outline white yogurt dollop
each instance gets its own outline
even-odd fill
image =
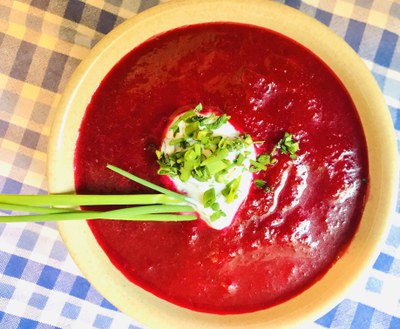
[[[253,174],[248,170],[251,165],[249,159],[256,160],[256,152],[253,144],[249,145],[245,145],[241,150],[230,150],[226,159],[232,162],[238,157],[239,153],[246,153],[245,159],[241,165],[230,168],[226,174],[224,182],[217,182],[214,175],[204,183],[191,176],[188,180],[184,182],[177,176],[173,177],[169,177],[179,192],[186,194],[191,199],[196,210],[199,214],[201,219],[205,221],[212,228],[220,230],[230,226],[240,206],[247,197],[253,181]],[[170,145],[171,140],[184,137],[185,128],[187,124],[183,121],[179,121],[179,131],[174,135],[173,131],[168,128],[167,132],[162,143],[161,152],[168,156],[169,155],[182,150],[180,144]],[[203,194],[212,187],[215,191],[215,201],[224,214],[217,219],[213,220],[211,218],[214,212],[212,208],[203,206]],[[213,130],[212,136],[220,136],[234,139],[241,136],[241,134],[229,121],[217,129]],[[232,202],[228,203],[225,196],[222,194],[222,190],[226,187],[227,183],[239,177],[241,176],[240,183],[237,192],[237,196]],[[172,122],[176,122],[182,114],[180,114]],[[207,116],[212,113],[207,113],[202,116]]]

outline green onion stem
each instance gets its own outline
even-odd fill
[[[189,199],[182,195],[151,183],[112,165],[107,165],[108,168],[117,173],[140,184],[162,193],[163,194],[110,195],[86,195],[64,194],[42,195],[0,195],[0,209],[7,210],[11,210],[35,213],[35,215],[0,216],[0,222],[47,221],[74,220],[105,219],[128,220],[175,221],[195,220],[198,217],[192,212],[196,211],[189,205]],[[77,210],[72,207],[85,206],[93,206],[95,205],[140,205],[138,206],[106,211]],[[182,205],[182,200],[187,205]]]
[[[197,218],[195,214],[170,214],[173,212],[194,212],[193,208],[189,206],[157,205],[155,206],[143,206],[119,209],[102,212],[84,211],[34,215],[8,216],[0,216],[0,222],[28,222],[26,221],[41,222],[67,220],[77,220],[102,219],[132,220],[172,221],[193,220]]]
[[[0,209],[4,210],[8,210],[26,212],[36,213],[47,214],[51,214],[69,212],[77,213],[80,210],[68,208],[54,208],[42,207],[34,206],[19,204],[14,204],[0,203]]]
[[[144,194],[122,195],[87,195],[65,194],[39,195],[20,195],[11,194],[7,195],[0,195],[0,203],[35,206],[61,206],[106,205],[132,205],[159,204],[177,203],[178,201],[175,197],[159,194]]]
[[[129,179],[149,188],[159,192],[176,199],[181,200],[185,202],[189,202],[188,198],[183,195],[169,190],[152,183],[138,177],[124,170],[110,164],[109,163],[106,167],[113,171]]]
[[[0,216],[0,222],[6,223],[21,222],[49,222],[54,221],[77,220],[89,220],[105,218],[99,215],[103,214],[98,212],[92,215],[86,214],[82,217],[76,216],[76,213],[64,213],[40,215],[32,215],[10,216]],[[113,217],[107,217],[106,220],[117,220],[140,221],[161,221],[159,222],[168,221],[190,221],[198,219],[195,215],[175,214],[147,214],[145,215],[136,215],[124,217],[119,216]]]
[[[154,213],[160,213],[183,212],[194,212],[194,210],[191,206],[183,205],[153,205],[149,206],[140,206],[134,207],[124,208],[113,210],[102,212],[102,218],[108,218],[109,215],[113,217],[116,215],[126,216],[139,215]]]

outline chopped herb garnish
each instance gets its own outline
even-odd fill
[[[226,197],[226,201],[227,203],[231,203],[232,201],[238,197],[237,194],[237,193],[240,183],[242,176],[239,176],[228,183],[224,189],[222,190],[222,194]]]
[[[203,203],[205,208],[211,207],[215,202],[216,201],[215,190],[214,188],[211,188],[204,193],[203,198]]]
[[[245,157],[241,152],[236,159],[234,160],[236,161],[234,161],[236,165],[242,165],[245,159]]]
[[[192,173],[191,173],[194,178],[200,182],[204,182],[209,180],[211,177],[209,170],[204,166],[200,166],[193,169]]]
[[[250,162],[252,166],[251,168],[250,166],[250,171],[253,172],[257,172],[262,170],[266,170],[267,169],[266,165],[263,164],[259,162],[255,161],[251,159],[250,158]]]
[[[220,217],[225,216],[227,215],[220,209],[216,211],[210,216],[211,221],[213,221],[213,222],[220,218]]]
[[[255,186],[259,188],[265,190],[263,191],[269,192],[271,191],[270,187],[267,185],[266,181],[259,179],[255,179],[254,182]]]
[[[237,198],[242,173],[248,171],[256,173],[265,170],[277,162],[276,156],[278,151],[283,154],[288,154],[292,159],[296,159],[296,153],[299,149],[299,143],[293,139],[293,135],[287,132],[272,149],[271,153],[260,153],[255,160],[253,154],[248,148],[255,144],[261,144],[265,141],[253,141],[252,137],[246,133],[240,136],[221,136],[214,132],[228,122],[231,117],[226,114],[218,115],[214,113],[202,114],[203,108],[202,103],[182,115],[168,128],[173,132],[173,136],[168,145],[173,147],[174,151],[167,154],[157,151],[156,155],[160,166],[158,173],[172,177],[179,177],[181,181],[185,182],[192,178],[200,182],[210,182],[210,188],[203,194],[203,204],[205,208],[210,208],[214,211],[211,220],[215,220],[225,215],[218,205],[215,184],[226,184],[219,189],[226,202],[230,203]],[[254,179],[255,186],[266,191],[271,191],[264,180]],[[234,169],[241,176],[231,176]]]
[[[226,149],[221,149],[219,148],[207,158],[203,161],[202,160],[201,165],[207,165],[226,158],[229,154],[229,151]]]
[[[289,132],[285,132],[284,136],[277,144],[282,154],[289,154],[291,159],[296,159],[297,157],[296,153],[299,149],[299,143],[294,141],[292,137],[293,137],[293,135],[288,133]]]
[[[192,178],[200,182],[205,182],[210,181],[210,188],[214,184],[226,184],[224,190],[226,202],[232,202],[237,196],[240,179],[236,180],[232,178],[231,174],[236,167],[241,169],[236,173],[241,174],[245,170],[249,169],[249,162],[246,161],[251,153],[247,148],[253,144],[251,136],[247,134],[240,136],[221,136],[213,132],[218,129],[228,122],[231,117],[226,114],[218,115],[214,113],[206,114],[202,115],[203,108],[202,104],[198,104],[195,108],[184,113],[176,119],[169,128],[173,134],[173,138],[169,140],[169,146],[173,146],[174,152],[163,153],[159,151],[156,152],[157,157],[160,168],[157,172],[162,175],[167,175],[171,177],[178,177],[183,183]],[[216,203],[215,189],[211,188],[203,195],[203,202],[205,207],[209,208]],[[219,208],[215,210],[214,219],[223,215],[223,213]],[[232,156],[230,152],[234,152]]]
[[[272,151],[270,154],[266,153],[263,153],[257,156],[257,161],[251,160],[249,162],[253,165],[249,168],[251,172],[258,172],[262,170],[266,170],[268,165],[274,165],[278,160],[274,157],[278,148],[282,154],[289,154],[290,158],[294,160],[298,157],[296,153],[299,149],[299,143],[294,141],[292,137],[294,135],[285,132],[284,137],[274,146]]]
[[[216,211],[220,210],[220,208],[219,204],[215,202],[216,203],[212,204],[211,209],[212,207],[212,210]]]
[[[267,183],[263,180],[259,179],[255,179],[254,182],[255,186],[261,188],[263,188],[266,184]]]
[[[214,122],[210,123],[204,123],[204,126],[211,130],[215,130],[219,128],[226,123],[227,123],[230,118],[230,116],[228,116],[225,114],[223,114],[223,115],[217,118]]]
[[[257,157],[257,162],[264,165],[267,165],[271,163],[271,155],[267,154],[262,154]]]
[[[157,159],[160,160],[163,155],[161,151],[157,150],[155,151],[156,153]]]
[[[202,105],[200,102],[194,109],[195,112],[201,112],[202,110]]]

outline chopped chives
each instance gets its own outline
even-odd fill
[[[257,158],[257,162],[264,165],[270,164],[271,160],[271,156],[268,154],[267,154],[263,153],[265,154],[260,154]]]
[[[266,184],[267,183],[263,180],[259,179],[255,179],[254,182],[255,186],[261,188],[263,188]]]
[[[226,200],[227,203],[231,203],[233,200],[237,198],[237,192],[239,188],[242,176],[239,176],[228,183],[224,189],[222,191],[223,196],[225,196]]]
[[[278,161],[276,157],[277,149],[283,154],[288,154],[292,160],[297,158],[296,153],[299,149],[299,143],[293,140],[293,135],[286,132],[279,142],[274,146],[272,152],[259,154],[256,159],[250,158],[253,153],[247,148],[252,145],[265,143],[263,140],[253,141],[252,137],[246,133],[240,136],[222,136],[216,131],[229,121],[230,116],[226,114],[218,115],[214,113],[207,115],[199,114],[203,109],[202,104],[198,104],[195,108],[183,114],[172,124],[170,129],[175,130],[179,126],[182,131],[168,142],[170,146],[175,146],[174,151],[168,154],[156,153],[160,168],[158,173],[180,178],[182,182],[188,181],[191,177],[200,182],[210,182],[210,187],[216,184],[226,184],[220,193],[224,196],[227,203],[231,203],[238,195],[241,176],[237,177],[237,173],[266,171],[268,167],[273,165]],[[203,204],[206,208],[215,207],[212,221],[225,214],[215,206],[217,197],[214,188],[209,188],[203,195]],[[271,190],[264,180],[254,179],[254,185],[267,191]]]
[[[251,168],[250,166],[250,171],[255,172],[262,170],[266,170],[268,168],[265,165],[251,159],[249,160],[252,166]]]
[[[289,154],[292,159],[296,159],[296,153],[299,149],[299,143],[294,141],[293,139],[293,135],[288,133],[286,131],[282,139],[277,144],[283,154]]]
[[[201,112],[202,110],[202,105],[200,102],[194,109],[195,112]]]
[[[205,208],[211,207],[215,202],[216,201],[215,190],[216,189],[212,188],[203,193],[203,203]]]

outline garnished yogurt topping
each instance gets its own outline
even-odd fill
[[[293,139],[293,135],[286,132],[270,153],[256,154],[253,141],[250,135],[240,133],[229,121],[230,117],[225,114],[220,115],[212,111],[203,111],[201,103],[193,109],[176,116],[166,131],[161,149],[156,151],[157,156],[160,167],[158,173],[169,177],[179,192],[186,194],[190,202],[202,219],[215,229],[224,229],[231,224],[242,202],[246,199],[253,182],[253,173],[264,171],[270,166],[277,162],[276,156],[278,152],[287,155],[294,161],[297,157],[296,153],[299,149],[299,143]],[[263,179],[254,179],[254,185],[268,193],[271,189]]]
[[[219,230],[228,227],[232,222],[238,209],[246,198],[253,182],[253,174],[250,169],[256,160],[256,153],[253,142],[250,136],[240,132],[228,121],[230,117],[224,114],[220,115],[213,112],[202,113],[201,104],[193,110],[182,113],[177,116],[167,130],[162,143],[161,150],[157,152],[158,160],[160,167],[159,174],[168,175],[178,191],[187,195],[202,220],[206,221],[209,226]]]

